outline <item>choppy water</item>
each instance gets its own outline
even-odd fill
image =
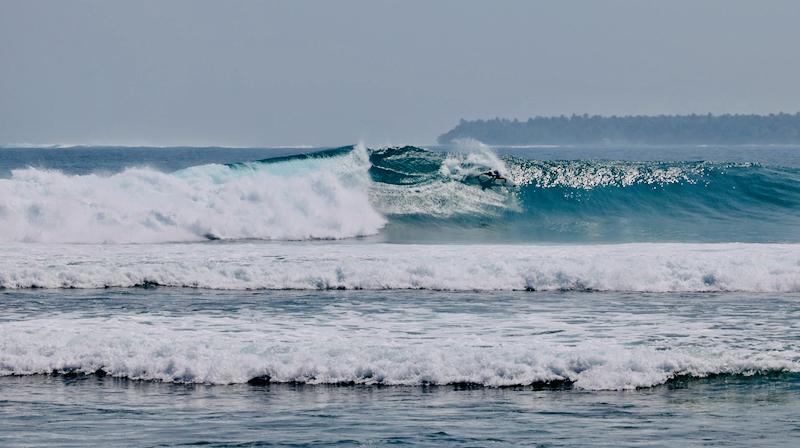
[[[800,342],[799,148],[499,148],[496,152],[473,141],[444,153],[411,147],[372,149],[357,146],[301,155],[301,150],[169,148],[39,148],[0,149],[0,384],[0,443],[14,445],[83,445],[99,442],[136,445],[235,444],[343,445],[409,443],[436,446],[534,445],[553,446],[797,445],[799,432]],[[480,174],[491,168],[513,181],[513,187]],[[563,151],[564,158],[548,157],[548,151]]]

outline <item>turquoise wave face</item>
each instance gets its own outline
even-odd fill
[[[782,170],[759,166],[705,163],[634,163],[586,161],[551,164],[546,168],[552,171],[571,170],[575,178],[551,183],[537,179],[520,191],[525,205],[523,215],[516,218],[540,238],[610,241],[785,242],[798,240],[798,206],[800,202],[800,177],[796,170]],[[597,174],[598,170],[609,170],[604,174]]]
[[[684,162],[642,162],[591,160],[569,161],[542,161],[496,155],[487,149],[458,153],[438,152],[407,146],[368,150],[369,172],[372,182],[369,195],[373,207],[389,219],[389,223],[382,232],[383,238],[395,242],[577,242],[800,242],[800,169],[744,163]],[[236,168],[270,165],[279,170],[318,169],[353,151],[353,146],[334,150],[232,165]],[[496,169],[500,178],[483,174]]]

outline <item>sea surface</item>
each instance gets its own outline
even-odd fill
[[[27,145],[0,147],[0,446],[377,446],[403,444],[426,446],[800,446],[800,146],[683,146],[489,147],[472,140],[447,147],[216,148],[42,147]],[[482,174],[496,169],[504,180]]]

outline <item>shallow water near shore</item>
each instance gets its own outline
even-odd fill
[[[796,446],[800,430],[800,377],[794,373],[771,376],[724,376],[700,379],[682,378],[652,388],[630,391],[538,390],[530,387],[496,388],[453,386],[343,386],[288,384],[215,386],[138,381],[94,376],[45,375],[0,378],[0,444],[11,446],[84,446],[99,443],[120,446],[376,446],[400,444],[431,446],[667,446]]]

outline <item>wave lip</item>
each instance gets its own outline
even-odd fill
[[[304,245],[293,244],[233,243],[226,244],[182,245],[73,246],[16,244],[0,246],[0,287],[8,289],[29,288],[94,288],[157,285],[227,290],[280,289],[314,290],[319,289],[419,289],[465,291],[520,290],[551,291],[578,290],[654,292],[703,292],[726,291],[759,292],[800,292],[800,245],[726,244],[639,244],[583,246],[431,245],[351,244]]]
[[[465,140],[452,153],[434,152],[411,147],[377,149],[370,154],[372,185],[370,192],[371,203],[391,221],[386,233],[410,236],[421,234],[423,240],[448,239],[448,235],[466,230],[475,241],[494,241],[602,243],[682,241],[693,242],[797,242],[800,229],[796,211],[800,201],[800,172],[796,168],[774,167],[748,163],[682,162],[642,162],[599,160],[531,160],[508,156],[497,156],[490,148],[475,141]],[[497,171],[501,177],[486,176],[487,171]]]

